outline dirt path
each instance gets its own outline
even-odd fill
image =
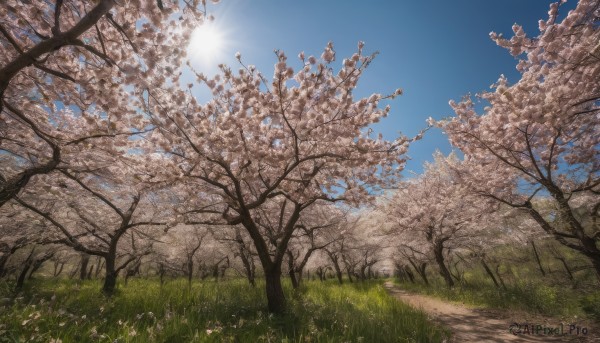
[[[579,327],[587,327],[588,335],[575,335],[575,330],[569,335],[569,322],[563,325],[563,336],[549,335],[544,335],[541,328],[538,335],[522,333],[515,335],[508,330],[512,323],[528,323],[531,329],[531,324],[544,326],[548,328],[555,328],[560,327],[560,320],[529,315],[525,313],[513,314],[506,312],[470,308],[431,297],[406,292],[388,280],[385,285],[386,289],[397,299],[425,312],[435,321],[450,329],[452,333],[451,342],[461,343],[466,342],[476,342],[480,343],[491,342],[600,342],[600,337],[596,331],[600,328],[580,323]],[[520,330],[525,331],[522,325]]]

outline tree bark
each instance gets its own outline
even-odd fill
[[[87,254],[83,253],[81,255],[80,274],[80,280],[85,280],[87,276],[88,270],[88,266],[90,258],[91,257]]]
[[[19,291],[23,288],[24,282],[28,273],[29,270],[33,262],[31,255],[30,255],[25,262],[17,280],[17,282],[15,286],[15,291]]]
[[[105,268],[106,270],[104,282],[102,290],[105,295],[111,296],[114,292],[116,286],[117,272],[115,268],[115,258],[112,256],[105,256]]]
[[[424,282],[426,286],[429,286],[428,277],[427,279],[426,271],[427,263],[425,262],[421,263],[421,265],[419,266],[410,258],[408,258],[409,262],[420,276]]]
[[[351,268],[346,268],[347,275],[350,283],[353,283],[354,281],[352,277],[352,273],[350,269]]]
[[[293,254],[290,250],[286,250],[286,254],[288,258],[288,274],[291,280],[292,286],[296,290],[299,286],[299,280],[297,279],[296,272],[294,266],[294,258]]]
[[[55,254],[53,253],[45,253],[44,255],[39,258],[37,258],[33,261],[30,273],[29,274],[28,279],[31,279],[32,275],[48,260]]]
[[[187,264],[186,265],[187,269],[186,271],[188,282],[188,286],[191,287],[193,275],[193,255],[192,258],[188,258]]]
[[[542,276],[546,276],[546,274],[541,263],[541,262],[538,251],[533,240],[530,240],[531,243],[536,261],[539,269],[542,275]]]
[[[567,263],[565,258],[563,257],[555,257],[561,261],[564,267],[565,271],[566,271],[569,278],[569,280],[573,281],[574,279],[573,275]]]
[[[410,282],[414,284],[414,282],[415,284],[414,275],[410,269],[408,265],[406,265],[402,267],[402,269],[405,273],[410,281]]]
[[[59,263],[58,262],[55,266],[53,275],[54,277],[58,277],[62,272],[64,268],[65,263],[63,262]]]
[[[438,265],[441,276],[443,277],[446,283],[447,287],[452,288],[454,285],[454,281],[445,263],[443,252],[443,243],[438,242],[434,246],[434,253],[435,259]]]
[[[281,268],[274,268],[270,270],[265,270],[266,291],[268,303],[268,309],[270,313],[280,314],[284,313],[286,306],[286,301],[285,297],[281,283],[281,272],[277,269]]]
[[[338,258],[336,255],[335,259],[332,255],[330,255],[330,259],[332,262],[336,275],[339,284],[343,284],[343,274],[341,268],[339,264]]]
[[[481,259],[481,263],[489,277],[490,277],[497,288],[501,287],[500,286],[493,273],[483,258]]]
[[[90,267],[86,276],[87,279],[90,280],[92,279],[92,274],[94,269],[94,265],[90,265]]]
[[[499,271],[500,267],[500,265],[499,263],[496,267],[496,275],[498,276],[498,280],[499,280],[501,285],[504,290],[508,289],[507,288],[501,275]]]
[[[95,278],[98,278],[103,267],[105,262],[104,259],[102,259],[99,255],[98,260],[95,273]]]
[[[560,233],[534,208],[530,201],[523,206],[527,209],[529,214],[542,228],[546,232],[553,235],[556,240],[563,245],[579,252],[589,258],[593,265],[600,284],[600,251],[598,244],[599,235],[591,236],[587,235],[582,225],[575,216],[569,204],[567,199],[559,188],[553,184],[545,185],[558,204],[559,209],[573,237],[577,239],[580,244],[576,244],[566,239],[564,233]]]
[[[255,287],[255,268],[254,261],[251,256],[249,252],[248,251],[248,256],[246,256],[246,250],[242,241],[239,245],[239,255],[242,261],[249,284],[253,287]]]
[[[7,255],[0,256],[0,278],[4,277],[6,275],[6,271],[5,267],[7,262],[10,255],[6,254]]]

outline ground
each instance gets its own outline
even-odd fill
[[[389,280],[384,284],[389,293],[399,300],[425,312],[436,322],[448,328],[452,333],[451,342],[541,342],[600,342],[600,335],[593,323],[583,321],[579,323],[563,323],[563,336],[542,335],[543,327],[550,328],[560,328],[560,319],[539,316],[522,312],[514,312],[473,308],[460,304],[450,302],[427,296],[406,292]],[[528,323],[543,326],[539,335],[523,334],[514,335],[508,330],[513,323]],[[576,335],[576,329],[569,336],[569,324],[575,324],[581,328],[586,327],[588,331],[587,335],[580,334]]]

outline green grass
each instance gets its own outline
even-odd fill
[[[425,294],[452,301],[488,308],[514,310],[554,317],[586,317],[593,320],[600,321],[600,289],[574,289],[560,285],[552,285],[536,279],[517,281],[506,285],[506,289],[496,287],[491,283],[477,277],[471,277],[469,281],[450,289],[440,280],[434,280],[429,287],[419,283],[397,282],[401,288],[417,293]]]
[[[448,289],[439,274],[437,266],[432,266],[429,270],[428,277],[431,285],[427,288],[418,278],[416,284],[395,281],[403,288],[413,292],[430,295],[443,299],[486,308],[514,310],[554,317],[583,317],[600,322],[600,290],[596,276],[591,268],[583,269],[577,267],[589,265],[589,260],[571,249],[559,245],[551,239],[536,242],[542,265],[546,275],[542,276],[534,257],[531,245],[522,246],[508,245],[498,246],[488,253],[488,264],[494,271],[499,264],[499,270],[506,288],[496,287],[481,265],[479,260],[474,259],[461,262],[458,267],[464,273],[462,282],[456,282],[456,287]],[[567,261],[573,273],[574,280],[569,280],[563,265],[551,252],[553,250],[560,253]],[[497,282],[502,283],[496,271]]]
[[[65,342],[441,342],[447,336],[446,332],[427,321],[424,314],[392,299],[385,291],[380,282],[338,285],[333,282],[307,282],[301,291],[294,293],[286,283],[286,292],[289,305],[288,314],[275,316],[265,313],[266,301],[262,284],[253,289],[243,280],[195,282],[190,290],[184,280],[174,280],[161,287],[158,281],[137,279],[121,287],[116,295],[109,299],[100,294],[99,281],[41,280],[31,282],[20,296],[13,300],[7,284],[0,284],[0,297],[4,304],[0,306],[0,342],[47,342],[57,338]]]

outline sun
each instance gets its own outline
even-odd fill
[[[208,66],[215,63],[218,60],[223,57],[225,48],[225,36],[222,30],[213,22],[209,22],[200,26],[193,31],[190,40],[188,48],[188,53],[191,59],[202,63]]]

